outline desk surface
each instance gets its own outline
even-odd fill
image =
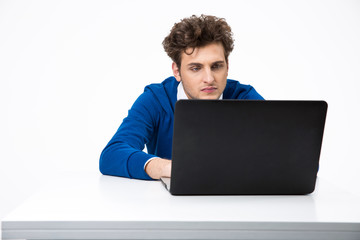
[[[3,239],[360,239],[360,197],[351,194],[330,185],[326,181],[319,180],[315,192],[309,195],[301,196],[171,196],[159,181],[146,181],[107,176],[94,173],[73,174],[67,173],[62,176],[51,181],[47,186],[27,200],[10,214],[2,220]]]

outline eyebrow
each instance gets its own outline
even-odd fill
[[[203,66],[203,64],[194,62],[195,63],[190,63],[186,65],[188,66]],[[222,61],[216,61],[212,63],[211,64],[211,65],[216,64],[223,64],[226,62],[224,61],[220,60]]]

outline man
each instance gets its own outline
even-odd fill
[[[180,21],[174,25],[170,33],[163,41],[164,49],[173,61],[172,66],[174,77],[170,77],[159,84],[153,84],[146,86],[144,91],[135,102],[118,130],[102,152],[100,159],[100,170],[103,174],[142,179],[158,179],[162,177],[170,177],[171,171],[171,159],[174,109],[176,101],[182,99],[263,99],[250,85],[243,85],[236,81],[227,79],[229,66],[228,56],[233,49],[233,41],[231,29],[224,19],[203,15],[199,17],[193,15]],[[142,152],[146,143],[148,153]]]

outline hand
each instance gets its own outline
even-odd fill
[[[161,158],[153,158],[152,160],[148,162],[145,168],[145,172],[152,178],[155,179],[159,179],[162,177],[171,177],[171,160],[169,160]]]

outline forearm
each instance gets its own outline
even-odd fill
[[[149,159],[158,157],[155,155],[144,152],[143,151],[145,144],[149,143],[155,134],[154,126],[158,126],[157,117],[161,109],[151,91],[146,91],[140,95],[131,108],[127,117],[125,118],[115,134],[105,148],[100,157],[100,170],[103,174],[148,180],[153,179],[145,172],[144,165]]]
[[[171,160],[169,160],[161,158],[154,158],[146,164],[145,171],[151,178],[155,179],[159,179],[162,177],[170,177],[171,175]]]
[[[125,143],[117,141],[110,141],[103,151],[100,157],[100,165],[99,165],[101,173],[107,175],[126,177],[131,178],[151,180],[151,177],[146,174],[144,170],[144,165],[147,160],[151,158],[156,156],[149,154],[134,148]]]

